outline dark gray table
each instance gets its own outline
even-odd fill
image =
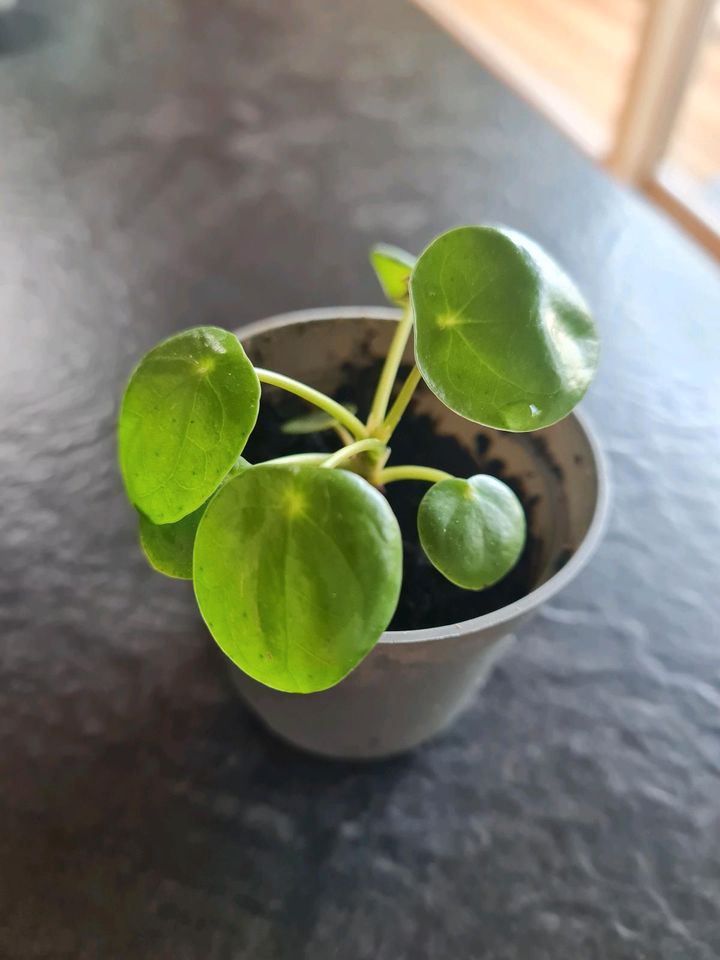
[[[716,960],[720,952],[720,389],[720,285],[716,268],[659,216],[605,178],[421,15],[397,0],[46,0],[26,3],[0,26],[0,455],[1,459],[0,954],[3,958],[410,960]],[[138,354],[163,335],[198,322],[234,325],[283,309],[379,300],[365,261],[368,244],[380,238],[415,249],[450,224],[502,220],[537,236],[581,279],[605,335],[601,374],[587,402],[611,459],[616,494],[611,528],[596,561],[530,627],[471,712],[445,738],[405,759],[376,766],[331,765],[297,755],[264,735],[227,688],[185,585],[163,581],[143,565],[114,465],[114,415],[121,385]]]

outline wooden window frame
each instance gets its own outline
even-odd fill
[[[488,33],[480,23],[470,23],[466,15],[450,0],[415,0],[416,4],[439,23],[502,80],[515,89],[585,151],[601,162],[617,177],[641,190],[674,217],[716,256],[720,257],[720,220],[701,204],[689,179],[663,162],[698,61],[706,31],[715,6],[714,0],[645,0],[647,7],[635,61],[616,128],[610,136],[557,88],[543,79],[519,57]]]
[[[606,162],[608,167],[615,175],[637,187],[666,210],[717,256],[720,257],[720,220],[701,204],[691,181],[680,171],[663,162],[695,71],[715,4],[714,0],[650,0],[635,63],[615,136],[615,140]]]

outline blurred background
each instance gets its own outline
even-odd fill
[[[455,0],[416,0],[428,12],[494,72],[540,110],[588,153],[617,177],[635,186],[668,212],[712,252],[720,257],[720,0]]]
[[[621,180],[633,186],[661,208],[715,256],[720,258],[720,0],[407,0],[422,8],[495,74],[539,110],[596,161]],[[44,24],[35,16],[36,0],[0,0],[0,54],[18,51],[37,40]],[[196,13],[202,9],[204,0],[197,0]]]

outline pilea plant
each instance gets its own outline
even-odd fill
[[[234,334],[215,327],[196,327],[168,339],[147,353],[133,372],[123,398],[119,423],[119,459],[128,497],[138,512],[142,547],[152,567],[172,577],[192,579],[199,608],[218,646],[246,673],[270,687],[293,693],[320,691],[337,683],[367,655],[391,621],[402,586],[402,549],[399,525],[383,493],[385,485],[410,478],[430,483],[417,515],[419,540],[433,566],[458,586],[476,591],[499,581],[516,563],[525,541],[525,517],[517,497],[505,484],[489,476],[458,477],[418,464],[392,463],[391,438],[421,379],[445,405],[469,420],[501,430],[527,431],[545,427],[565,416],[585,393],[597,363],[598,343],[592,318],[576,286],[536,244],[512,230],[470,225],[439,235],[417,259],[391,246],[374,247],[370,258],[387,298],[402,308],[366,421],[330,397],[278,371],[254,368]],[[316,411],[285,424],[290,434],[335,427],[339,446],[332,454],[299,454],[251,465],[240,457],[258,416],[262,383],[285,390],[307,401]],[[394,389],[406,345],[413,332],[416,363],[398,390]]]

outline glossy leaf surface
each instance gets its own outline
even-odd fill
[[[155,524],[143,514],[139,514],[139,529],[141,546],[148,561],[153,568],[167,576],[180,579],[192,579],[192,563],[194,542],[198,525],[209,502],[209,498],[197,510],[175,522],[166,524]],[[221,483],[221,485],[236,476],[250,465],[241,458]]]
[[[179,520],[200,507],[214,491],[240,455],[257,418],[260,388],[256,374],[241,345],[232,333],[213,327],[198,327],[172,337],[151,350],[141,361],[132,374],[123,398],[118,428],[120,465],[128,496],[133,505],[155,523],[165,524]]]
[[[387,299],[396,304],[403,305],[408,302],[408,284],[415,260],[412,255],[397,247],[385,244],[377,244],[371,250],[370,257],[371,263]]]
[[[526,533],[525,516],[519,500],[508,486],[491,476],[480,475],[465,479],[447,479],[434,484],[423,497],[418,512],[418,530],[422,546],[433,565],[451,581],[463,588],[477,590],[490,586],[508,573],[516,563],[523,549]]]
[[[391,619],[398,600],[402,574],[401,538],[398,524],[386,500],[362,478],[347,471],[308,466],[259,465],[227,483],[212,500],[199,525],[194,552],[194,587],[200,611],[217,643],[237,666],[260,682],[279,690],[296,693],[323,690],[339,682],[373,647]]]
[[[539,246],[517,232],[489,227],[461,227],[439,236],[421,255],[411,277],[410,287],[416,327],[416,360],[427,385],[444,404],[468,419],[493,427],[514,431],[528,431],[547,426],[568,414],[585,392],[593,376],[598,358],[598,342],[595,326],[583,298],[572,282]]]

